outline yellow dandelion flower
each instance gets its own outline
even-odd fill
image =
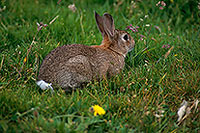
[[[95,105],[91,107],[91,111],[94,112],[94,116],[99,115],[104,115],[106,113],[104,109],[98,105]]]
[[[27,57],[25,57],[23,61],[25,63],[27,61]]]

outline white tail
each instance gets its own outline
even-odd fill
[[[36,83],[42,90],[51,89],[53,92],[53,87],[51,85],[53,84],[49,83],[48,83],[42,80],[38,81]]]

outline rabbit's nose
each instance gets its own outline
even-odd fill
[[[135,41],[133,40],[131,40],[131,44],[129,46],[129,51],[128,49],[129,52],[133,50],[135,43]]]

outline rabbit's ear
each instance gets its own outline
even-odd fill
[[[103,23],[103,19],[100,15],[96,13],[96,10],[95,12],[95,18],[98,28],[102,34],[103,38],[105,34]]]
[[[112,38],[114,35],[115,27],[113,18],[110,14],[106,13],[103,15],[103,21],[104,29],[107,35]]]

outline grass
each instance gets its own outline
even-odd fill
[[[175,1],[171,0],[165,1],[167,5],[162,11],[156,5],[157,1],[141,1],[131,2],[122,0],[114,1],[86,0],[78,1],[74,1],[76,6],[77,10],[74,14],[68,7],[73,1],[62,1],[58,5],[56,0],[52,1],[47,1],[43,0],[37,1],[14,0],[10,1],[2,0],[0,4],[1,9],[6,6],[5,10],[0,10],[0,100],[0,132],[60,132],[118,132],[200,132],[200,105],[197,105],[197,109],[192,108],[191,113],[180,123],[177,122],[177,112],[183,100],[188,101],[191,108],[194,101],[200,99],[200,38],[199,15],[198,2],[189,0],[183,1],[179,0]],[[104,80],[100,82],[95,81],[88,84],[85,88],[74,91],[70,93],[66,93],[60,89],[56,90],[53,94],[49,90],[43,91],[38,88],[35,83],[40,65],[45,56],[52,50],[57,47],[65,44],[80,43],[88,45],[99,45],[102,39],[95,23],[94,14],[95,9],[101,15],[105,12],[109,12],[114,18],[116,27],[120,29],[124,29],[129,25],[139,26],[139,32],[135,33],[129,31],[136,41],[135,49],[126,56],[126,64],[123,72],[110,79]],[[105,115],[95,117],[88,109],[95,104],[102,106],[106,111]],[[49,25],[38,32],[36,22],[42,22]],[[59,17],[51,24],[48,23],[59,14]],[[162,48],[162,46],[169,44],[171,48]],[[144,35],[143,40],[140,35]],[[159,26],[156,30],[155,26]]]

